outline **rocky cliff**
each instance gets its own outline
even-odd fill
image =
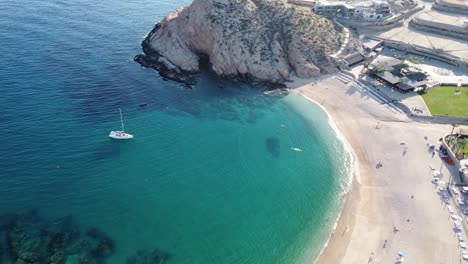
[[[335,67],[328,55],[338,50],[343,40],[343,34],[328,20],[316,15],[309,9],[290,5],[281,0],[194,0],[190,6],[181,8],[170,14],[157,24],[143,42],[144,55],[139,55],[134,59],[143,65],[157,69],[163,76],[175,79],[183,77],[185,73],[197,73],[205,63],[218,75],[232,77],[239,77],[263,82],[280,83],[290,78],[291,73],[303,78],[314,77],[335,71]]]

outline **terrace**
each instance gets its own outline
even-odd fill
[[[391,58],[383,60],[376,59],[369,67],[369,73],[373,76],[384,81],[391,86],[401,92],[407,92],[412,91],[416,88],[420,87],[424,87],[428,84],[427,75],[421,72],[417,71],[417,69],[408,66],[408,64],[398,59]]]

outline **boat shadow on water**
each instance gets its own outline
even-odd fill
[[[92,152],[91,156],[90,157],[91,161],[104,161],[113,159],[117,157],[122,153],[123,153],[126,148],[131,145],[135,141],[122,140],[118,140],[110,139],[110,138],[98,144],[95,145],[97,145]]]

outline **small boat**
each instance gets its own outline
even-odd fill
[[[122,130],[120,131],[112,131],[109,133],[109,137],[115,139],[131,139],[135,137],[131,134],[125,133],[124,130],[124,123],[123,121],[121,109],[119,108],[120,117],[121,121],[121,126]]]
[[[291,148],[292,151],[298,152],[302,152],[302,149],[298,148]]]

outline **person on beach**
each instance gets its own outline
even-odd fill
[[[379,168],[381,168],[383,165],[380,159],[376,167]]]

